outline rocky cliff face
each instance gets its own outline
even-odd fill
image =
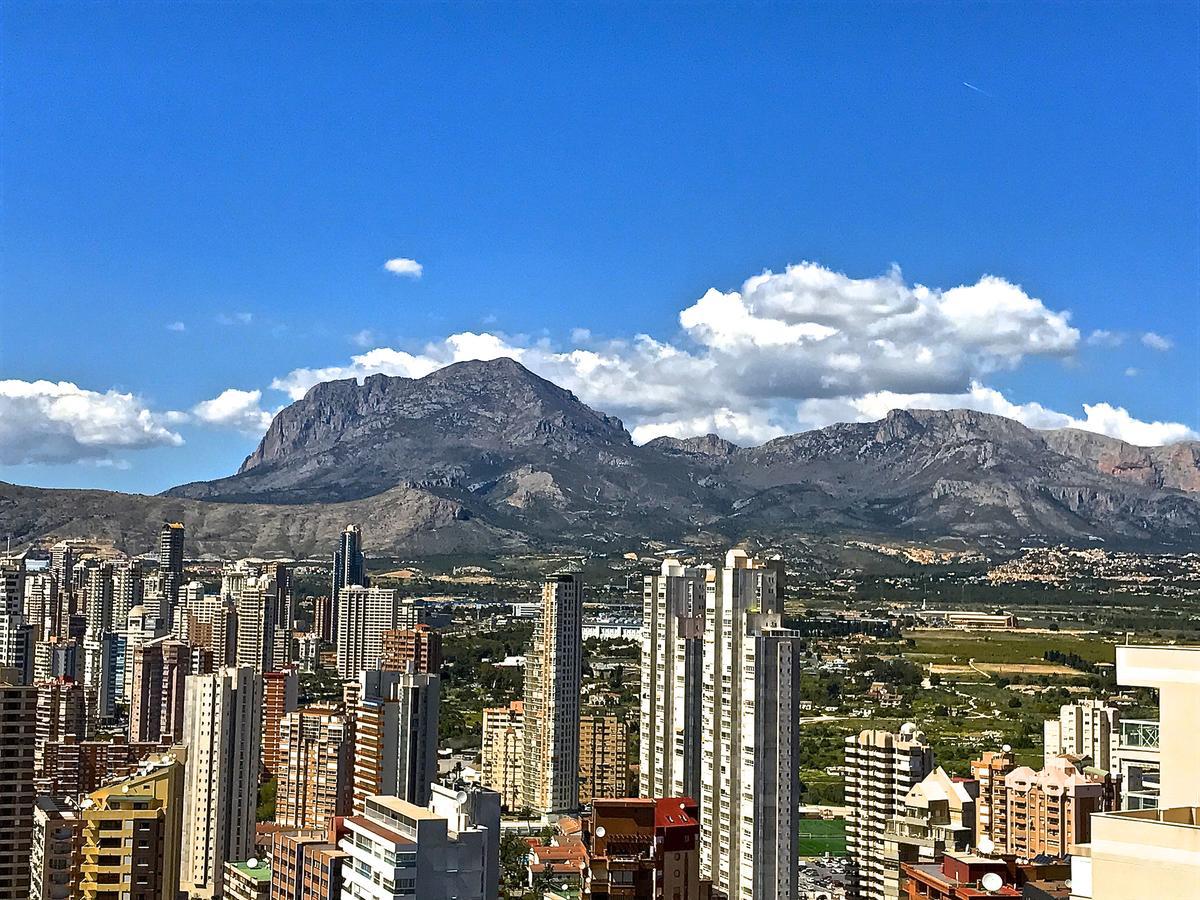
[[[262,441],[234,476],[180,486],[161,498],[128,498],[95,492],[40,492],[15,488],[0,496],[0,527],[31,536],[68,528],[108,527],[125,534],[144,515],[161,522],[160,506],[188,502],[180,515],[234,531],[238,543],[299,553],[350,521],[377,521],[388,536],[372,544],[399,552],[430,552],[476,540],[480,546],[581,546],[648,537],[676,541],[702,534],[717,540],[829,532],[1013,542],[1031,539],[1200,548],[1200,444],[1144,449],[1083,431],[1034,431],[1012,420],[972,411],[894,411],[878,422],[840,424],[743,449],[714,435],[685,439],[661,438],[636,447],[619,420],[591,409],[571,394],[508,360],[455,364],[421,379],[374,377],[319,385],[278,415]]]

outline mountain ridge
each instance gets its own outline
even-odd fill
[[[175,487],[156,498],[130,499],[126,513],[84,497],[76,517],[54,497],[46,504],[56,515],[38,517],[19,511],[32,497],[0,491],[0,526],[27,537],[74,526],[84,515],[115,517],[128,532],[135,507],[156,515],[161,503],[183,502],[204,521],[223,521],[206,507],[239,507],[289,548],[316,544],[322,526],[297,534],[277,524],[291,510],[323,523],[330,508],[387,521],[385,543],[396,552],[435,552],[475,540],[482,546],[572,547],[648,539],[734,540],[757,535],[777,541],[805,533],[857,533],[926,539],[942,537],[1008,543],[1034,537],[1050,541],[1200,548],[1200,442],[1145,448],[1088,432],[1035,430],[1011,419],[972,410],[894,410],[875,422],[840,423],[743,448],[714,434],[687,438],[661,437],[637,446],[623,424],[510,359],[457,363],[419,379],[380,376],[321,383],[277,414],[257,447],[233,476]]]

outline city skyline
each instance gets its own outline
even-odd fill
[[[1200,426],[1196,378],[1196,9],[1188,6],[960,6],[951,17],[918,7],[745,7],[721,9],[580,7],[552,17],[536,4],[502,16],[486,9],[306,7],[281,22],[265,8],[168,10],[154,7],[10,8],[5,13],[4,101],[7,130],[3,222],[7,251],[0,292],[21,317],[0,339],[0,479],[38,485],[150,490],[233,472],[278,409],[320,378],[423,373],[457,359],[510,355],[628,423],[636,439],[714,431],[742,444],[835,421],[875,418],[892,406],[964,406],[1007,414],[1033,425],[1078,424],[1148,445],[1195,436]],[[237,48],[256,45],[252,67]]]

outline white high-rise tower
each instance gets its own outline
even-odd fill
[[[224,896],[224,862],[245,860],[254,855],[262,708],[262,681],[251,667],[226,668],[213,674],[188,676],[186,684],[185,735],[187,754],[182,851],[181,888],[191,898],[211,898]]]
[[[645,577],[643,593],[641,727],[639,791],[642,797],[700,797],[701,726],[706,578],[716,574],[714,569],[685,568],[677,559],[664,560],[660,574]]]
[[[783,628],[783,562],[749,557],[741,549],[728,552],[724,568],[705,575],[706,591],[700,761],[701,874],[733,900],[779,900],[798,897],[799,737],[795,688],[800,673],[796,633]]]

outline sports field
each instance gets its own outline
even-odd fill
[[[846,851],[845,824],[843,819],[813,819],[805,818],[800,821],[799,844],[799,853],[801,857],[819,857],[828,853],[837,856],[844,855]]]

